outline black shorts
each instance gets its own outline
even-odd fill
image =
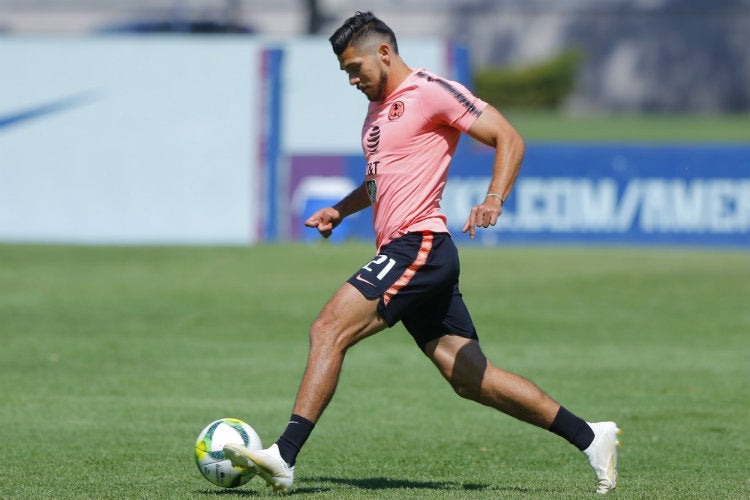
[[[354,286],[368,299],[379,299],[378,311],[390,327],[401,321],[422,350],[428,342],[448,334],[452,334],[477,340],[477,333],[459,290],[458,283],[460,269],[457,249],[448,233],[415,232],[396,239],[381,249],[381,253],[356,272],[347,282]]]

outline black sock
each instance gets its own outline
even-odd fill
[[[314,424],[305,418],[293,413],[284,432],[276,442],[281,456],[290,467],[294,465],[298,454],[314,428]]]
[[[594,438],[594,433],[590,426],[584,420],[569,412],[568,410],[561,406],[549,430],[565,439],[582,451],[589,447]]]

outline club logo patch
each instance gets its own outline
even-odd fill
[[[366,188],[368,196],[370,200],[371,204],[375,204],[377,200],[377,184],[375,179],[370,179],[366,181]]]
[[[395,101],[391,106],[388,113],[388,120],[395,120],[399,118],[404,114],[405,108],[403,101]]]

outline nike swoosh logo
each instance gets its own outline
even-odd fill
[[[369,281],[363,278],[362,278],[361,274],[358,274],[355,278],[356,280],[364,282],[373,287],[376,287],[376,285]]]
[[[29,121],[58,113],[73,108],[82,106],[90,103],[97,99],[99,93],[95,91],[83,92],[18,111],[8,114],[0,115],[0,133],[4,129]]]

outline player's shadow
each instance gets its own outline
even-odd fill
[[[507,493],[538,493],[551,494],[555,491],[544,489],[538,489],[509,486],[500,487],[496,485],[442,481],[418,481],[386,478],[382,477],[362,478],[318,477],[306,477],[292,489],[291,494],[310,494],[330,492],[336,486],[330,487],[325,485],[343,485],[362,490],[396,490],[405,489],[455,491],[495,491]],[[218,496],[257,497],[268,495],[268,489],[249,489],[237,488],[232,489],[201,490],[196,493],[207,496]]]
[[[266,492],[240,488],[229,488],[223,489],[210,489],[198,490],[194,493],[204,496],[218,496],[223,497],[227,496],[248,497],[257,497],[268,494]]]
[[[305,479],[304,483],[328,483],[348,485],[359,489],[366,490],[405,489],[423,489],[475,491],[488,489],[491,486],[474,483],[464,483],[441,481],[420,481],[386,478],[383,477],[359,478],[310,477]]]
[[[433,481],[419,481],[392,479],[380,477],[368,478],[306,477],[300,481],[301,485],[296,483],[290,494],[312,494],[330,492],[332,487],[327,487],[326,483],[336,485],[344,485],[363,490],[414,489],[437,490],[472,491],[484,490],[491,487],[479,484]],[[232,489],[203,490],[196,492],[202,495],[226,497],[230,496],[243,497],[258,497],[262,495],[267,495],[270,490],[264,489],[260,490],[236,488]]]

